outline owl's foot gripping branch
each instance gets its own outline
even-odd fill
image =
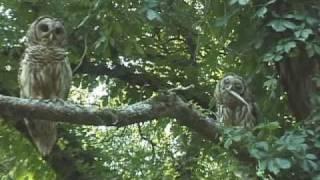
[[[209,139],[216,140],[219,133],[215,120],[203,114],[192,106],[192,105],[184,101],[172,91],[168,91],[152,97],[146,100],[115,109],[98,109],[91,107],[80,106],[69,102],[53,100],[47,100],[25,99],[0,95],[0,115],[6,119],[22,120],[23,118],[36,119],[77,124],[82,125],[105,126],[110,126],[121,127],[137,123],[149,121],[166,117],[176,119],[179,123],[192,129]]]

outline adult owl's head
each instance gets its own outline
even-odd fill
[[[231,108],[235,108],[239,105],[248,104],[244,101],[251,101],[250,92],[247,87],[247,85],[244,79],[240,76],[233,73],[232,73],[225,75],[217,84],[215,89],[214,96],[217,103],[226,105],[227,106]]]
[[[38,18],[30,25],[30,26],[27,33],[27,40],[26,44],[29,45],[39,45],[52,46],[61,47],[65,45],[66,43],[66,32],[64,27],[63,22],[55,18],[48,16],[42,16]]]
[[[235,92],[239,94],[239,95],[243,95],[245,91],[245,82],[242,77],[235,74],[230,74],[228,75],[227,75],[222,79],[220,83],[221,83],[221,88],[234,91]]]

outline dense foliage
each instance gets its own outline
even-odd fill
[[[206,114],[214,117],[214,103],[210,103],[216,82],[226,73],[235,72],[245,77],[253,91],[261,111],[260,124],[251,131],[236,127],[225,128],[218,144],[210,141],[169,119],[157,120],[122,128],[79,126],[60,123],[58,148],[71,158],[78,171],[91,179],[168,179],[193,177],[195,179],[242,179],[248,176],[258,176],[262,179],[320,179],[320,161],[319,157],[320,141],[319,98],[316,90],[319,85],[318,66],[317,62],[320,55],[320,2],[313,0],[302,1],[294,0],[166,0],[140,0],[136,1],[122,0],[72,0],[68,1],[58,0],[53,1],[35,0],[0,0],[0,94],[18,96],[17,74],[19,61],[24,48],[24,35],[29,23],[39,16],[48,14],[63,19],[69,35],[69,57],[73,67],[81,66],[75,72],[69,100],[79,104],[115,108],[143,100],[166,89],[193,84],[196,87],[178,94]],[[6,120],[0,120],[0,179],[58,179],[64,176],[65,166],[56,167],[40,157],[21,129]],[[305,91],[296,91],[304,82],[308,82]],[[250,158],[241,159],[242,152],[248,154]]]

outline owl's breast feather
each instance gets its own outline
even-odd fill
[[[66,58],[67,54],[66,50],[64,48],[58,47],[50,47],[39,45],[35,45],[33,46],[29,46],[25,51],[25,55],[29,57],[24,58],[26,59],[25,60],[34,62],[35,63],[54,63],[58,61],[62,61]]]
[[[20,81],[22,89],[22,94],[27,97],[31,97],[36,98],[41,97],[46,99],[51,98],[64,97],[66,92],[66,84],[69,84],[71,79],[70,77],[70,65],[66,59],[66,55],[65,50],[61,48],[57,48],[53,49],[40,47],[32,47],[26,49],[24,58],[21,63],[21,68]]]

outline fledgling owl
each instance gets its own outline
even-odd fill
[[[35,20],[30,26],[26,35],[26,48],[20,64],[20,69],[18,77],[20,88],[20,96],[23,98],[46,99],[66,99],[68,94],[72,79],[72,71],[66,55],[68,55],[64,47],[66,43],[66,32],[63,23],[57,19],[49,16],[42,16]],[[56,122],[49,122],[51,121],[25,119],[25,123],[32,138],[40,153],[44,156],[48,155],[51,151],[57,139],[57,133]]]
[[[222,123],[226,127],[235,126],[239,126],[247,128],[251,128],[257,124],[257,106],[255,102],[251,93],[242,77],[234,74],[230,74],[222,78],[217,84],[215,89],[214,96],[216,102],[217,108],[216,116],[218,121]]]

